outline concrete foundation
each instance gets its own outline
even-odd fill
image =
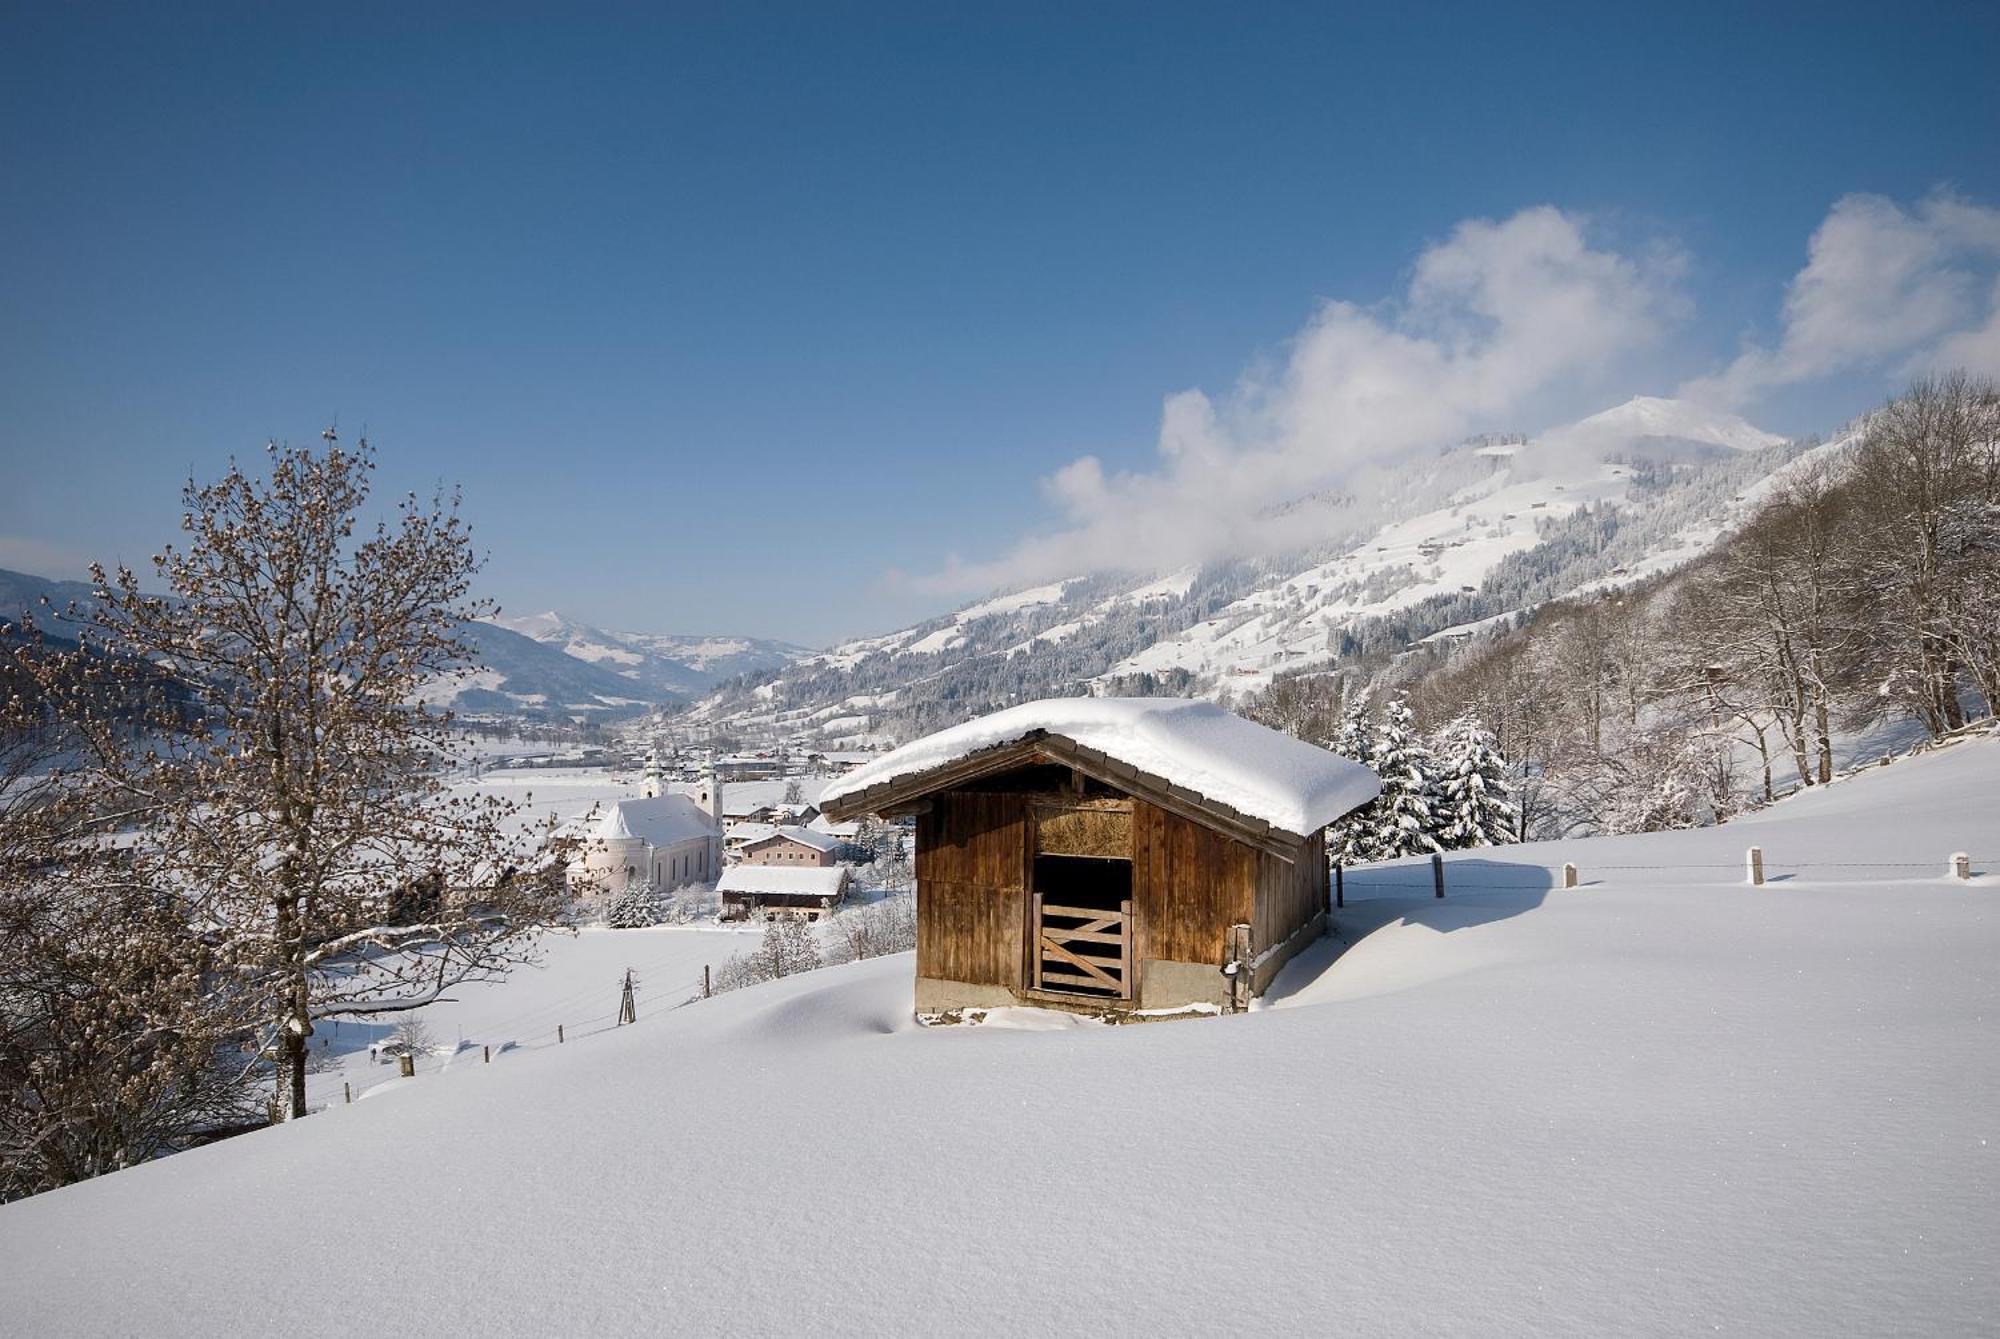
[[[1289,938],[1266,957],[1253,971],[1251,986],[1253,996],[1261,996],[1278,973],[1290,960],[1311,943],[1322,937],[1327,932],[1327,916],[1322,911],[1303,925]]]
[[[1061,1009],[1090,1014],[1127,1011],[1220,1010],[1229,1007],[1229,981],[1218,965],[1161,960],[1140,961],[1137,1000],[1124,1002],[1056,995],[1019,993],[1003,986],[918,977],[915,984],[915,1009],[918,1014],[931,1015],[1014,1006]],[[1323,912],[1315,916],[1257,964],[1251,975],[1251,993],[1261,997],[1278,973],[1294,956],[1326,933],[1326,918]]]
[[[1022,1003],[1011,990],[1003,987],[918,976],[915,986],[915,1011],[920,1014],[934,1014],[963,1009],[984,1009],[1012,1006]]]
[[[1218,965],[1179,962],[1167,960],[1142,960],[1140,966],[1138,1008],[1144,1010],[1176,1009],[1196,1005],[1226,1006],[1228,1001],[1228,981]]]

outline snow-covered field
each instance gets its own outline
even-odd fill
[[[705,967],[719,969],[730,957],[756,949],[763,931],[710,924],[619,930],[594,928],[545,935],[535,944],[536,962],[514,969],[502,980],[463,985],[419,1012],[435,1049],[416,1058],[417,1079],[485,1062],[485,1048],[495,1053],[493,1063],[514,1063],[529,1051],[584,1041],[617,1026],[624,974],[630,968],[636,981],[635,1000],[641,1018],[679,1007],[700,995]],[[309,1101],[314,1107],[342,1104],[350,1093],[359,1101],[411,1090],[393,1062],[371,1057],[370,1045],[393,1036],[398,1022],[390,1017],[374,1022],[343,1021],[322,1023],[311,1041],[320,1058],[308,1078]]]
[[[917,1027],[908,955],[836,968],[641,1017],[636,1026],[405,1082],[399,1092],[0,1209],[0,1317],[17,1333],[1032,1333],[1085,1328],[1102,1333],[1981,1333],[2000,1321],[2000,738],[1985,737],[1854,777],[1718,830],[1545,845],[1450,859],[1451,897],[1431,899],[1423,867],[1356,872],[1338,944],[1302,956],[1250,1016],[1116,1028]],[[1763,846],[1771,883],[1743,886],[1743,847]],[[1980,876],[1967,885],[1942,877],[1949,852],[1968,851]],[[329,1288],[310,1259],[366,1286]],[[1561,861],[1579,864],[1584,887],[1558,888]]]

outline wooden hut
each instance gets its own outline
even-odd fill
[[[1212,703],[1173,699],[1080,698],[1027,703],[908,744],[836,781],[821,798],[821,810],[834,822],[866,814],[916,817],[917,1012],[932,1014],[1021,1003],[1098,1012],[1176,1012],[1242,1008],[1293,954],[1324,931],[1328,897],[1324,827],[1376,797],[1380,781],[1360,765],[1223,711]]]

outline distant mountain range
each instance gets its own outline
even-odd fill
[[[553,612],[521,618],[469,622],[463,629],[479,668],[427,687],[421,699],[468,713],[607,721],[635,714],[657,704],[690,700],[736,674],[777,669],[806,651],[780,642],[738,638],[604,633]],[[0,568],[0,622],[15,622],[21,612],[34,613],[46,631],[61,636],[66,630],[40,606],[44,595],[58,613],[72,601],[88,603],[93,596],[89,582],[57,580]]]
[[[1806,449],[1730,414],[1675,400],[1642,397],[1530,439],[1520,434],[1483,436],[1302,498],[1277,511],[1309,514],[1324,540],[1306,551],[1188,567],[1174,572],[1084,574],[987,599],[895,633],[846,643],[728,686],[696,706],[694,716],[747,740],[783,738],[828,746],[897,742],[1026,698],[1086,692],[1161,692],[1218,697],[1260,691],[1282,672],[1383,659],[1429,638],[1454,636],[1551,598],[1667,570],[1703,553],[1750,510],[1774,474]]]
[[[528,616],[495,618],[494,624],[615,675],[626,683],[626,691],[655,697],[684,698],[698,695],[737,675],[776,670],[811,652],[808,648],[770,639],[621,632],[611,632],[585,624],[554,610]]]

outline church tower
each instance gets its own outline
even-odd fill
[[[712,754],[703,764],[700,783],[695,803],[709,816],[711,832],[707,867],[713,877],[721,872],[724,833],[723,788],[720,774]]]
[[[661,796],[664,792],[664,772],[658,756],[657,749],[649,749],[646,756],[641,793],[642,797],[652,798]]]

